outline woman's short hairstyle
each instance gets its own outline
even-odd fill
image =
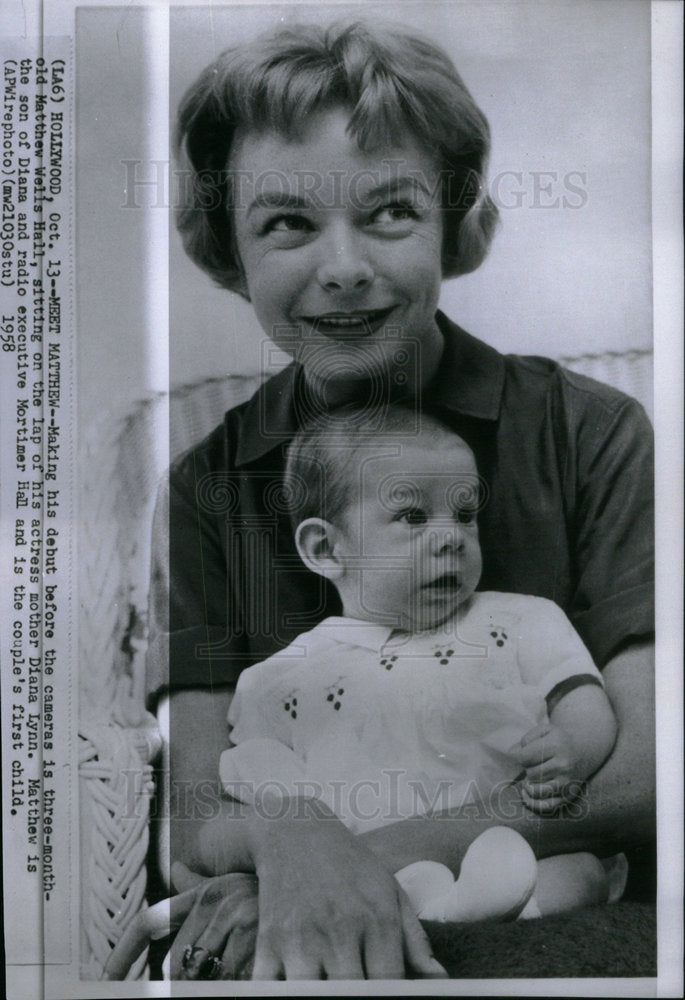
[[[281,500],[289,510],[293,532],[304,519],[314,516],[338,525],[346,511],[359,497],[360,476],[363,460],[389,454],[389,448],[416,443],[429,450],[453,451],[461,448],[474,455],[466,442],[438,418],[420,411],[410,404],[395,403],[375,406],[347,405],[331,411],[323,411],[309,421],[298,431],[288,447]],[[477,512],[485,500],[484,485],[477,474],[473,478],[461,476],[457,487],[459,503]],[[407,481],[395,482],[385,499],[390,504],[395,502],[404,507],[415,488],[411,469],[407,469]]]
[[[499,214],[486,189],[485,176],[490,146],[489,125],[448,57],[437,45],[413,33],[355,22],[344,26],[296,25],[258,38],[251,43],[228,49],[206,68],[186,94],[180,106],[176,142],[184,180],[177,220],[188,255],[223,287],[246,294],[233,231],[231,207],[234,195],[228,161],[236,133],[276,131],[288,138],[302,134],[312,113],[340,104],[350,109],[349,130],[364,152],[399,142],[407,127],[426,150],[436,154],[440,161],[444,217],[443,274],[446,278],[475,270],[486,257]]]

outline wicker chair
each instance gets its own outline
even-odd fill
[[[150,522],[156,487],[170,459],[192,445],[219,423],[225,410],[249,397],[260,382],[258,374],[208,379],[141,402],[131,414],[117,424],[93,428],[83,452],[80,500],[80,692],[81,922],[81,978],[100,979],[109,955],[133,917],[145,906],[149,803],[153,792],[152,763],[162,744],[155,720],[143,705]],[[634,396],[652,413],[652,352],[642,349],[560,359],[567,367],[609,383]],[[145,952],[130,969],[127,979],[147,978]]]

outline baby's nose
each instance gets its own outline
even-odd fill
[[[431,550],[434,554],[440,555],[446,552],[458,552],[462,551],[464,543],[463,536],[460,526],[450,520],[443,523],[438,522],[431,526],[429,533],[429,542]]]

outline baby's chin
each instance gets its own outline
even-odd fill
[[[428,610],[413,614],[406,627],[407,631],[412,632],[431,631],[441,627],[453,619],[457,613],[458,605],[456,605],[448,611],[439,613],[432,610]]]
[[[442,603],[438,606],[428,604],[412,609],[411,614],[407,616],[408,622],[405,627],[407,631],[413,632],[434,630],[440,628],[455,618],[459,611],[467,608],[473,596],[473,591],[456,595],[453,601]]]

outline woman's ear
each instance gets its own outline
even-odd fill
[[[332,581],[338,580],[344,574],[344,567],[340,561],[337,551],[337,529],[327,521],[320,518],[313,517],[305,520],[298,525],[295,535],[295,540],[298,552],[302,560],[310,570]]]

